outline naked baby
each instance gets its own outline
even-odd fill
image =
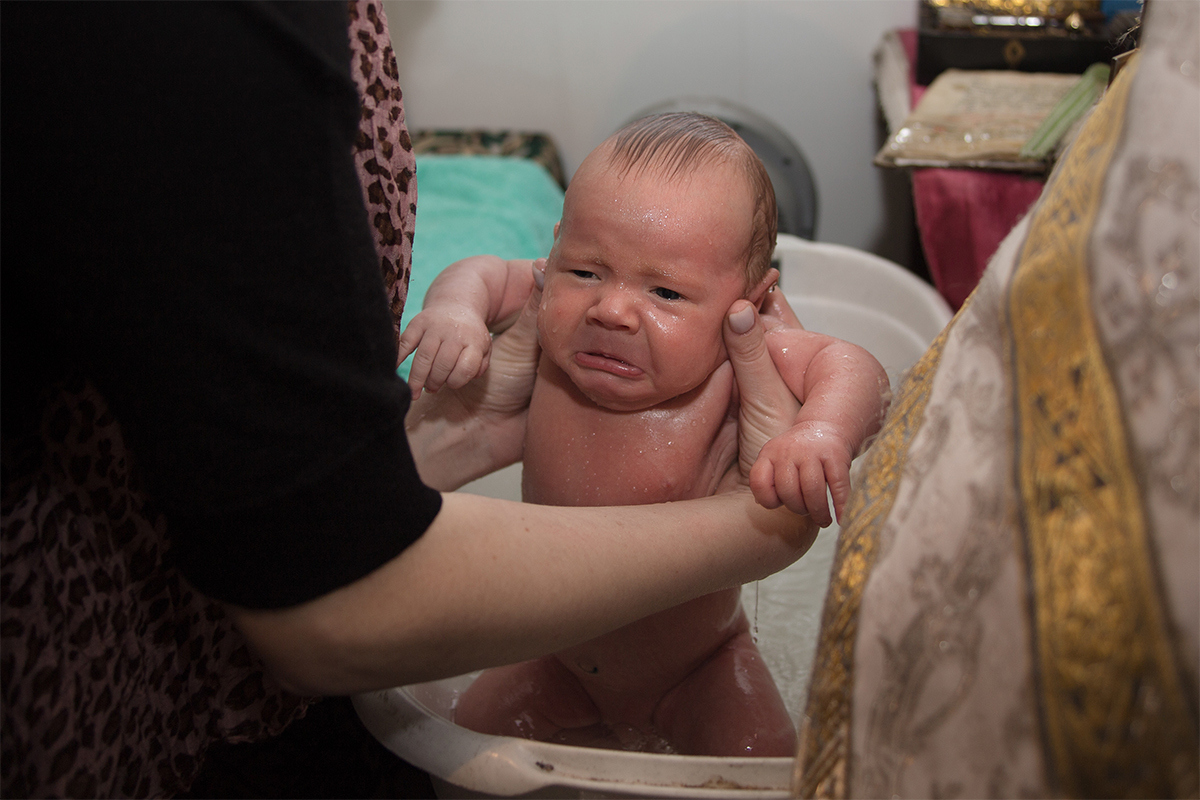
[[[409,377],[415,391],[461,385],[486,371],[491,328],[521,306],[538,280],[543,292],[538,321],[540,361],[528,413],[523,460],[523,497],[528,502],[563,505],[631,505],[710,496],[738,461],[736,441],[724,434],[738,411],[737,387],[724,349],[721,326],[734,303],[743,299],[748,320],[761,307],[772,359],[800,405],[793,428],[764,447],[750,474],[755,497],[765,505],[805,509],[822,525],[828,524],[827,487],[839,515],[849,489],[849,463],[883,418],[887,378],[880,364],[860,347],[802,329],[774,287],[779,273],[770,267],[777,219],[774,194],[762,163],[736,133],[717,120],[694,114],[664,114],[631,123],[589,154],[570,182],[551,254],[542,266],[482,256],[456,263],[439,276],[401,340],[401,356],[416,351]],[[455,721],[476,731],[558,742],[707,755],[793,756],[795,728],[750,633],[737,588],[709,594],[549,657],[486,671],[462,695]]]

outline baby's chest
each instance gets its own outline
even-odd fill
[[[716,481],[733,462],[737,452],[723,453],[718,441],[726,409],[678,417],[670,415],[624,415],[602,414],[567,403],[535,401],[530,407],[524,455],[523,490],[526,501],[553,505],[619,505],[654,503],[711,495]]]

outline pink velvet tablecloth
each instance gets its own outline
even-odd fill
[[[916,221],[930,275],[936,287],[953,309],[957,310],[975,286],[1000,242],[1024,215],[1043,190],[1044,179],[1023,174],[973,169],[926,168],[911,170]],[[914,82],[918,35],[914,29],[899,32],[909,63],[911,106],[915,108],[926,88]]]

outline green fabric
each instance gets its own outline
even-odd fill
[[[563,191],[543,167],[527,159],[501,156],[424,154],[417,156],[418,203],[410,283],[401,325],[406,325],[421,308],[424,296],[432,280],[448,265],[470,255],[489,254],[508,259],[535,258],[547,255],[553,243],[553,227],[562,214]],[[406,359],[397,372],[407,380],[410,359]]]

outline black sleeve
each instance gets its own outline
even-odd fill
[[[367,574],[419,537],[440,508],[440,494],[420,484],[402,427],[410,396],[395,372],[395,343],[352,156],[359,105],[350,74],[345,3],[140,3],[5,3],[2,10],[4,359],[52,377],[61,363],[82,370],[110,400],[153,496],[166,513],[180,566],[199,590],[252,608],[282,606],[310,599]]]

